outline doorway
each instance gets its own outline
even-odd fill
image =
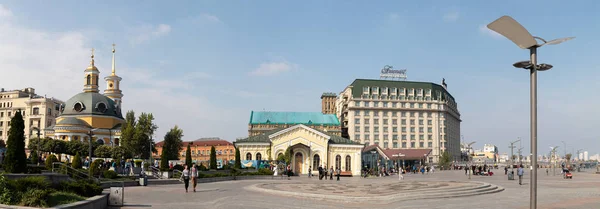
[[[294,174],[296,175],[300,175],[302,170],[303,161],[303,157],[302,153],[298,152],[297,154],[296,152],[294,159],[295,159],[294,166]]]

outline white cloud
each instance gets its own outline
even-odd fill
[[[49,32],[38,29],[16,24],[10,21],[0,22],[0,68],[3,74],[0,78],[0,86],[6,90],[22,89],[28,87],[35,88],[38,94],[56,98],[65,101],[76,94],[82,92],[83,86],[83,71],[89,64],[91,43],[102,42],[110,43],[114,40],[90,40],[85,29],[66,32]],[[243,128],[238,132],[232,132],[231,127],[246,127],[246,118],[239,116],[249,114],[245,110],[223,107],[214,103],[214,99],[205,98],[197,92],[184,90],[196,87],[199,79],[213,79],[211,75],[204,72],[196,72],[178,77],[165,77],[156,69],[136,69],[128,67],[128,60],[122,60],[117,63],[117,74],[123,77],[121,85],[124,94],[123,103],[124,110],[134,109],[137,114],[144,112],[154,113],[159,128],[156,134],[157,140],[161,140],[166,132],[175,125],[179,125],[183,129],[186,140],[206,136],[218,135],[230,140],[245,133]],[[110,45],[103,50],[97,50],[95,60],[103,78],[110,70]],[[158,26],[153,30],[160,34],[170,30],[170,27]],[[117,49],[117,60],[120,52],[125,53],[125,49],[121,50]],[[101,85],[101,93],[106,85]]]
[[[171,31],[171,26],[166,24],[161,24],[154,26],[150,25],[146,25],[136,28],[133,29],[131,33],[132,33],[130,40],[131,44],[138,44],[151,40],[168,35]]]
[[[0,18],[5,17],[12,17],[13,15],[13,13],[7,8],[1,4],[0,5]]]
[[[290,63],[286,61],[282,61],[280,62],[267,62],[260,64],[260,66],[250,73],[250,75],[261,76],[268,76],[275,75],[281,73],[288,72],[297,68],[297,65]]]
[[[458,20],[460,16],[460,13],[456,11],[452,11],[454,12],[450,12],[446,13],[443,17],[443,20],[447,22],[454,22]]]
[[[485,35],[492,36],[490,37],[497,38],[502,38],[502,35],[499,34],[494,31],[490,30],[486,25],[481,25],[479,28],[479,32]]]
[[[202,18],[203,16],[203,18],[212,22],[221,22],[221,21],[217,16],[205,13],[201,15]]]

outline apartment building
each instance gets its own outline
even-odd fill
[[[445,82],[441,85],[428,82],[364,79],[357,79],[343,90],[337,98],[336,105],[337,115],[341,122],[342,136],[347,135],[351,140],[368,145],[378,145],[384,149],[431,149],[432,151],[428,158],[430,163],[437,163],[442,152],[447,150],[454,160],[460,160],[461,155],[460,144],[460,115],[456,101],[448,91]]]
[[[45,138],[44,129],[55,124],[55,121],[59,114],[60,106],[65,103],[58,99],[37,95],[34,88],[27,88],[20,90],[14,90],[6,91],[3,87],[0,91],[0,139],[7,141],[10,125],[10,121],[16,112],[20,109],[25,122],[25,142],[27,147],[30,138],[36,138],[39,130],[40,136]]]

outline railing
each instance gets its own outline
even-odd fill
[[[67,175],[72,178],[77,180],[90,179],[91,179],[97,182],[101,182],[100,181],[99,179],[89,175],[89,174],[78,170],[71,167],[63,163],[59,162],[54,162],[52,166],[52,172],[54,173],[58,173]]]
[[[183,182],[183,177],[182,179],[183,173],[183,172],[176,169],[174,169],[173,172],[173,178],[175,178],[179,180],[181,182]]]
[[[149,166],[150,170],[151,170],[152,176],[158,179],[162,179],[164,177],[160,174],[162,173],[160,171],[159,168],[153,166]]]

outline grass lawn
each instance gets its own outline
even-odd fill
[[[52,206],[67,204],[79,201],[85,200],[87,198],[85,198],[73,193],[63,192],[55,192],[51,194],[50,194],[47,202],[50,207],[54,207]]]

